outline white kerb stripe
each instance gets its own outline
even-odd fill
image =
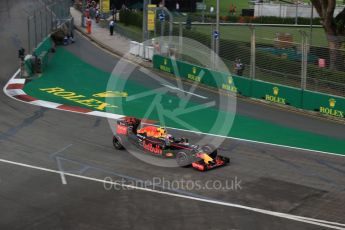
[[[26,80],[24,79],[20,79],[12,78],[9,82],[9,84],[24,84]]]
[[[121,115],[104,112],[98,111],[91,111],[93,112],[88,112],[87,114],[95,116],[103,117],[107,118],[116,119],[120,119],[126,116],[122,115]]]
[[[22,95],[26,95],[26,93],[21,89],[8,89],[10,90],[6,90],[7,94],[11,96]]]
[[[43,107],[52,108],[58,108],[56,107],[63,105],[61,104],[52,102],[40,100],[35,100],[37,101],[33,101],[29,103],[31,104]]]

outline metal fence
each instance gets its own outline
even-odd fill
[[[332,39],[336,48],[330,49],[325,33],[321,27],[299,26],[272,26],[241,24],[223,24],[220,28],[219,55],[228,67],[232,73],[236,75],[234,68],[235,60],[240,59],[245,67],[242,76],[274,83],[325,93],[341,96],[345,97],[345,48],[341,46],[344,37]],[[215,26],[214,24],[194,23],[190,29],[186,29],[186,23],[174,23],[173,35],[193,39],[214,50],[213,46],[214,42],[213,33]],[[168,26],[161,26],[162,22],[156,21],[157,35],[169,36]],[[190,57],[179,55],[179,59],[198,64]],[[210,63],[208,67],[215,68],[215,64]],[[183,47],[177,47],[177,54],[179,49],[183,50]]]
[[[236,23],[222,23],[220,27],[219,55],[232,73],[237,74],[234,68],[236,60],[240,59],[244,66],[243,77],[261,80],[293,87],[337,95],[345,97],[345,48],[339,45],[344,41],[344,37],[332,38],[333,41],[340,41],[330,50],[328,40],[322,27],[309,25],[272,25]],[[212,18],[208,19],[209,23],[203,23],[195,22],[202,19],[199,15],[188,20],[192,22],[190,29],[186,22],[188,17],[182,14],[172,13],[174,23],[171,30],[167,13],[162,21],[159,16],[161,10],[156,11],[155,30],[150,32],[146,38],[157,38],[153,41],[145,42],[148,46],[160,40],[159,36],[174,36],[179,38],[172,48],[170,44],[161,44],[160,53],[168,55],[174,54],[178,58],[196,64],[200,64],[193,56],[182,55],[180,51],[185,50],[187,38],[194,40],[210,48],[210,50],[215,50],[215,39],[213,35],[215,25]],[[141,42],[143,37],[138,30],[122,25],[115,27],[117,33],[134,40]],[[210,53],[209,63],[204,63],[204,67],[216,69],[217,59]],[[195,51],[204,52],[210,52],[202,49],[200,45],[188,43]]]
[[[28,43],[27,47],[28,53],[32,52],[38,44],[52,32],[66,22],[71,21],[71,17],[70,15],[69,8],[71,5],[71,0],[39,0],[35,8],[31,13],[30,11],[27,19],[28,37]]]
[[[132,27],[130,28],[126,26],[116,23],[114,29],[115,33],[120,34],[125,39],[130,39],[134,41],[141,42],[142,42],[143,38],[143,36],[141,30],[136,28],[137,27]]]

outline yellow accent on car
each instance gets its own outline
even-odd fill
[[[204,160],[203,161],[206,163],[204,164],[208,164],[214,160],[208,155],[209,154],[204,153],[200,155],[200,158]]]

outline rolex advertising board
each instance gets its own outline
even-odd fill
[[[290,87],[266,82],[238,76],[233,76],[184,62],[180,61],[176,61],[176,65],[172,65],[171,59],[155,54],[153,63],[155,68],[165,72],[175,74],[174,66],[178,69],[179,77],[184,78],[190,81],[201,83],[208,86],[218,88],[225,91],[263,100],[269,102],[282,105],[286,105],[318,112],[325,115],[341,118],[345,118],[345,98],[341,97],[309,91],[307,90],[303,91],[298,88]]]
[[[344,118],[345,116],[345,98],[324,94],[309,91],[305,91],[304,94],[303,103],[303,107],[304,109],[316,111],[324,115],[335,116],[333,117]]]
[[[284,105],[288,105],[300,108],[301,106],[301,90],[295,88],[274,84],[269,83],[256,80],[252,80],[252,97],[264,100],[270,102],[279,104]]]

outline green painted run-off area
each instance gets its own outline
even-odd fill
[[[200,105],[190,101],[185,101],[171,93],[165,93],[151,88],[145,87],[130,79],[126,80],[120,76],[115,76],[94,67],[82,61],[76,56],[62,48],[58,48],[41,77],[27,83],[24,90],[27,94],[39,99],[73,106],[77,106],[94,110],[102,111],[131,116],[144,117],[154,120],[159,120],[167,126],[183,129],[196,130],[207,133],[217,134],[234,137],[289,146],[342,154],[345,154],[345,141],[311,133],[259,120],[249,117],[218,110],[214,107],[208,107],[204,105]],[[117,97],[106,100],[98,94],[108,90],[126,92],[128,93],[128,97]],[[230,131],[221,129],[231,123],[232,117],[234,117],[233,125]],[[234,85],[231,79],[227,78],[224,87],[230,87]],[[112,84],[111,87],[107,86],[110,77],[116,80],[116,84]],[[141,94],[147,92],[154,92],[146,96],[140,97]],[[196,110],[185,113],[189,108],[196,108]],[[236,82],[243,80],[239,78],[233,82]],[[137,95],[134,99],[130,96]],[[198,70],[194,70],[196,76]]]

